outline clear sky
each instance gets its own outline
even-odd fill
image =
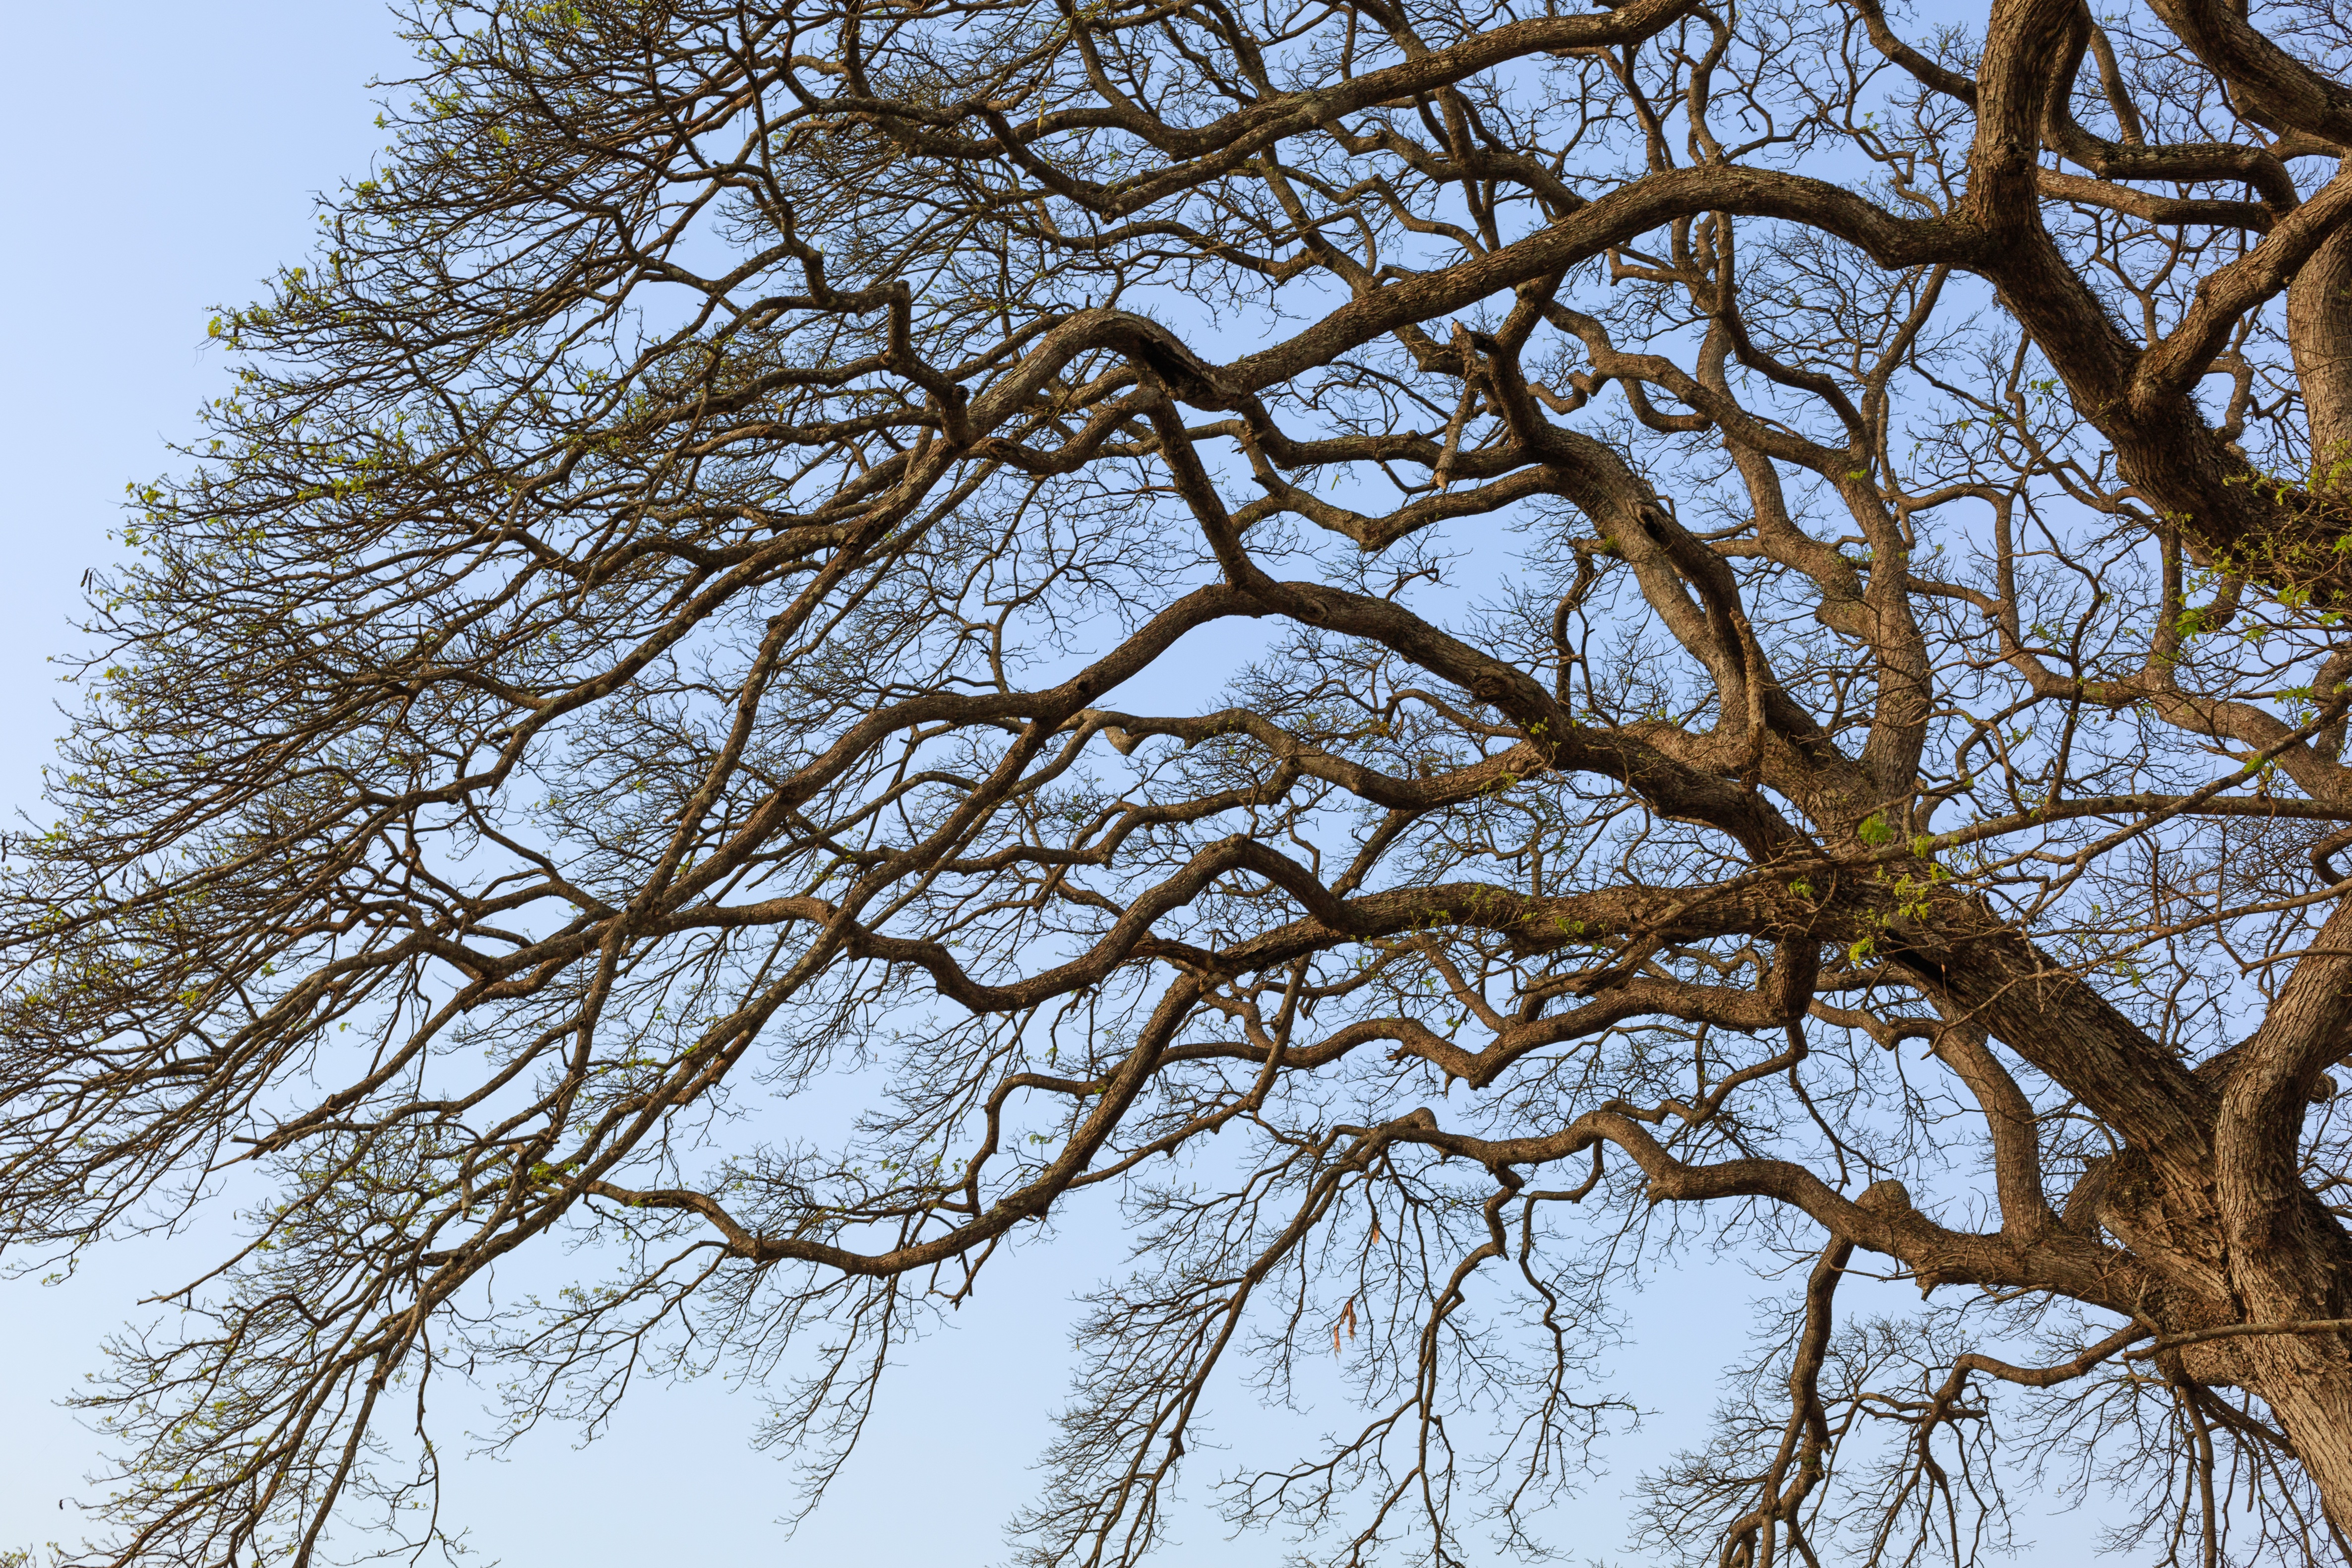
[[[406,63],[386,14],[366,0],[65,4],[0,0],[15,68],[0,102],[6,244],[0,247],[0,298],[17,300],[0,348],[0,451],[5,458],[5,568],[0,571],[0,803],[28,807],[60,718],[48,656],[68,647],[81,574],[104,561],[123,484],[168,467],[167,441],[194,433],[193,408],[223,386],[225,368],[202,347],[213,307],[246,300],[272,265],[299,258],[314,231],[311,195],[362,171],[382,140],[366,81]],[[640,1390],[610,1438],[579,1450],[562,1432],[543,1432],[509,1463],[462,1459],[451,1468],[450,1516],[470,1524],[482,1557],[520,1565],[671,1561],[954,1566],[1000,1560],[999,1524],[1029,1492],[1048,1414],[1062,1389],[1070,1295],[1116,1261],[1117,1228],[1086,1218],[1003,1269],[951,1331],[917,1345],[901,1368],[866,1448],[819,1517],[789,1542],[772,1522],[788,1503],[786,1467],[750,1449],[757,1397],[716,1384]],[[102,1249],[64,1287],[0,1281],[0,1548],[81,1536],[75,1500],[100,1459],[97,1442],[55,1403],[99,1363],[98,1341],[205,1254],[187,1243],[148,1239]],[[1638,1303],[1643,1335],[1621,1382],[1656,1415],[1565,1531],[1577,1559],[1625,1564],[1618,1490],[1637,1466],[1696,1437],[1710,1404],[1712,1370],[1738,1351],[1744,1322],[1717,1321],[1714,1308],[1761,1287],[1724,1267],[1659,1284]],[[1186,1516],[1168,1564],[1270,1565],[1281,1560],[1280,1541],[1225,1544],[1213,1518]],[[1233,1390],[1217,1426],[1242,1444],[1279,1435]],[[447,1429],[462,1430],[472,1410],[462,1388],[443,1393]],[[2040,1530],[2045,1550],[2081,1539],[2078,1523]]]

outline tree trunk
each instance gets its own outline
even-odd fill
[[[2334,1321],[2352,1316],[2352,1237],[2306,1184],[2298,1165],[2305,1110],[2352,1037],[2352,899],[2337,903],[2249,1038],[2193,1070],[2141,1031],[2095,990],[1977,910],[1975,931],[1953,919],[1944,941],[1925,942],[1899,956],[1937,978],[1971,1020],[2077,1095],[2126,1142],[2084,1187],[2101,1225],[2145,1268],[2109,1302],[2169,1336],[2215,1328]],[[2206,1385],[2247,1387],[2263,1399],[2294,1447],[2339,1534],[2352,1541],[2352,1334],[2310,1332],[2234,1336],[2200,1342],[2163,1358],[2177,1373]],[[2352,309],[2326,323],[2347,340],[2342,368],[2352,376]],[[2352,287],[2352,243],[2329,246]],[[2340,410],[2352,440],[2352,396]]]
[[[2292,280],[2287,296],[2288,337],[2305,400],[2311,443],[2312,485],[2315,489],[2337,489],[2352,477],[2352,229],[2339,229],[2322,244]]]
[[[2352,1029],[2352,900],[2339,902],[2268,1008],[2261,1028],[2216,1064],[2223,1088],[2215,1125],[2213,1186],[2228,1261],[2230,1289],[2239,1321],[2256,1325],[2343,1319],[2352,1288],[2352,1237],[2304,1182],[2299,1167],[2305,1117],[2323,1071],[2340,1057]],[[2327,1332],[2262,1334],[2241,1341],[2250,1384],[2268,1402],[2321,1493],[2330,1518],[2343,1536],[2352,1539],[2352,1337]]]
[[[2320,1493],[2326,1511],[2340,1537],[2352,1541],[2352,1357],[2341,1334],[2259,1336],[2247,1341],[2255,1392],[2263,1398]]]

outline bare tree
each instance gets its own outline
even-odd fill
[[[1620,1288],[1702,1238],[1789,1277],[1714,1441],[1643,1482],[1650,1539],[1722,1565],[1969,1559],[2007,1541],[2005,1488],[2077,1477],[2130,1500],[2161,1561],[2336,1561],[2352,1533],[2352,1138],[2326,1073],[2352,1052],[2352,631],[2351,22],[2333,0],[1993,1],[1961,26],[1849,0],[1627,0],[1602,13],[1379,0],[624,0],[436,5],[409,16],[421,75],[392,89],[384,166],[328,205],[320,252],[215,325],[236,374],[180,477],[137,492],[126,567],[100,582],[53,823],[7,845],[0,1237],[21,1264],[183,1215],[245,1166],[245,1240],[86,1401],[122,1446],[100,1562],[212,1565],[373,1552],[436,1536],[425,1390],[453,1359],[512,1393],[511,1424],[602,1417],[637,1372],[732,1362],[762,1382],[821,1491],[901,1339],[962,1298],[999,1247],[1076,1205],[1120,1205],[1136,1245],[1090,1304],[1062,1434],[1015,1539],[1033,1563],[1127,1563],[1150,1546],[1205,1402],[1287,1390],[1306,1356],[1340,1351],[1361,1418],[1284,1468],[1201,1473],[1236,1523],[1294,1530],[1330,1562],[1529,1555],[1615,1408],[1603,1374]],[[519,1312],[484,1294],[493,1267],[574,1242],[603,1279]],[[1916,1317],[1838,1310],[1853,1272],[1916,1281]]]

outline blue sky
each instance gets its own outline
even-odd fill
[[[9,154],[0,167],[12,242],[0,249],[0,297],[16,300],[0,383],[0,434],[8,474],[6,566],[0,582],[0,802],[30,807],[41,763],[62,723],[50,656],[70,647],[79,577],[111,554],[107,537],[125,481],[154,476],[226,373],[203,342],[213,308],[246,300],[274,264],[299,258],[313,231],[311,195],[362,172],[382,139],[365,81],[405,64],[386,14],[365,3],[61,5],[6,3],[7,37],[19,68],[0,106]],[[1117,1227],[1084,1217],[995,1275],[954,1328],[913,1348],[861,1457],[820,1515],[790,1542],[771,1523],[790,1501],[788,1468],[749,1447],[758,1399],[718,1384],[641,1390],[609,1439],[579,1450],[552,1430],[526,1444],[510,1462],[463,1461],[453,1467],[450,1516],[469,1525],[483,1557],[520,1564],[662,1558],[742,1563],[982,1563],[1001,1556],[997,1526],[1027,1491],[1062,1376],[1071,1294],[1116,1261]],[[0,1284],[0,1549],[78,1537],[83,1476],[99,1467],[98,1443],[54,1403],[99,1363],[98,1341],[207,1255],[201,1237],[131,1241],[100,1249],[68,1285]],[[1715,1321],[1715,1305],[1761,1288],[1721,1266],[1659,1284],[1638,1305],[1644,1342],[1630,1352],[1622,1382],[1658,1415],[1570,1521],[1576,1557],[1624,1563],[1617,1489],[1637,1463],[1696,1437],[1712,1399],[1711,1371],[1738,1349],[1744,1323]],[[1224,1543],[1213,1518],[1185,1518],[1167,1563],[1275,1564],[1282,1542]],[[1217,1426],[1244,1447],[1281,1434],[1235,1393]],[[450,1388],[439,1405],[451,1431],[473,1414],[464,1390]],[[2078,1535],[2052,1528],[2045,1548]]]

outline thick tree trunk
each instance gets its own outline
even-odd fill
[[[2352,1291],[2352,1237],[2301,1180],[2299,1156],[2305,1110],[2323,1071],[2343,1055],[2352,1027],[2352,900],[2340,901],[2267,1010],[2262,1027],[2220,1063],[2221,1101],[2215,1123],[2213,1184],[2228,1259],[2230,1292],[2241,1321],[2256,1325],[2341,1320]],[[2330,1519],[2352,1539],[2352,1339],[2336,1332],[2254,1335],[2242,1342],[2251,1384],[2271,1406],[2322,1495]]]
[[[2314,489],[2345,489],[2352,479],[2352,229],[2340,229],[2325,241],[2294,277],[2287,294],[2288,338],[2305,402],[2311,444]]]
[[[1939,941],[1922,942],[1900,956],[1932,977],[1964,1015],[2081,1099],[2126,1142],[2083,1190],[2101,1225],[2139,1267],[2118,1276],[2109,1303],[2167,1334],[2352,1318],[2352,1236],[2304,1182],[2298,1164],[2305,1115],[2325,1069],[2345,1057],[2352,1036],[2352,900],[2338,902],[2250,1038],[2193,1070],[2140,1030],[2095,991],[1979,909],[1947,922]],[[2200,1342],[2165,1357],[2165,1363],[2200,1384],[2248,1387],[2265,1401],[2318,1490],[2336,1531],[2352,1540],[2352,1334],[2307,1332],[2231,1336]],[[2352,288],[2352,244],[2337,248]],[[2352,327],[2352,310],[2343,310],[2327,330]],[[2347,440],[2352,440],[2352,395],[2343,409]]]
[[[2103,1163],[2095,1203],[2100,1224],[2159,1282],[2131,1308],[2168,1336],[2231,1326],[2280,1325],[2343,1319],[2351,1268],[2345,1232],[2297,1181],[2258,1192],[2245,1180],[2221,1174],[2236,1152],[2226,1138],[2210,1173],[2167,1172],[2137,1150]],[[2347,1539],[2352,1539],[2352,1334],[2280,1332],[2200,1341],[2167,1354],[2158,1364],[2210,1387],[2247,1387],[2265,1402],[2323,1498],[2329,1518]]]
[[[2252,1338],[2246,1358],[2253,1369],[2253,1388],[2268,1405],[2321,1495],[2327,1515],[2340,1535],[2352,1541],[2352,1359],[2342,1335],[2279,1335]]]

